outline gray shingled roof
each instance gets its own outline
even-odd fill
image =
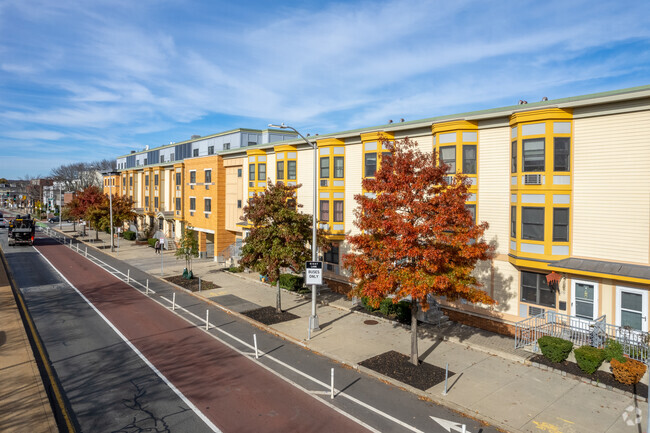
[[[550,267],[554,269],[564,269],[568,271],[577,271],[590,272],[611,275],[614,277],[627,277],[647,280],[650,284],[650,266],[636,265],[596,260],[592,260],[573,258],[569,258],[549,263]]]

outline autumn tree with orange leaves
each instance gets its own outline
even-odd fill
[[[449,184],[446,180],[448,165],[438,165],[436,152],[424,153],[418,149],[417,143],[407,138],[397,142],[383,141],[387,152],[381,155],[381,165],[374,178],[367,178],[362,181],[363,189],[368,193],[354,196],[358,206],[355,212],[355,224],[361,233],[346,237],[352,248],[352,252],[344,256],[344,265],[351,273],[356,284],[353,294],[368,298],[375,306],[384,299],[393,297],[393,302],[411,296],[411,363],[418,366],[417,327],[417,316],[418,307],[425,311],[429,308],[427,295],[444,296],[449,300],[464,299],[473,303],[495,304],[494,300],[484,291],[472,273],[478,261],[491,259],[492,249],[482,238],[488,222],[476,224],[466,206],[469,185],[464,175],[458,173]]]

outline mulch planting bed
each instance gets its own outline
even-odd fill
[[[590,379],[606,386],[635,394],[646,399],[648,390],[647,384],[639,383],[635,385],[626,385],[619,382],[614,378],[613,374],[605,371],[599,370],[590,375],[582,371],[576,363],[568,361],[564,361],[561,363],[554,363],[542,355],[534,355],[529,361],[541,364],[573,375],[578,377]]]
[[[432,387],[445,380],[445,369],[426,363],[420,362],[418,366],[411,364],[410,357],[394,351],[389,351],[358,363],[361,365],[372,370],[423,391]],[[455,374],[449,370],[449,378]]]
[[[296,315],[285,311],[278,313],[274,307],[268,306],[256,309],[243,312],[242,314],[252,319],[265,325],[271,325],[287,321],[293,320],[300,317]]]
[[[166,280],[180,286],[193,292],[199,291],[199,278],[195,277],[189,280],[184,278],[180,275],[175,276],[167,277],[164,279]],[[209,290],[221,287],[209,281],[201,280],[201,290]]]

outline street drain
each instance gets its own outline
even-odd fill
[[[366,320],[365,319],[364,324],[369,325],[374,325],[378,324],[378,321],[374,320]]]

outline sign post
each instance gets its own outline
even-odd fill
[[[160,245],[161,265],[161,278],[164,274],[163,275],[164,258],[164,246],[165,238],[163,237],[162,236],[159,240]]]

